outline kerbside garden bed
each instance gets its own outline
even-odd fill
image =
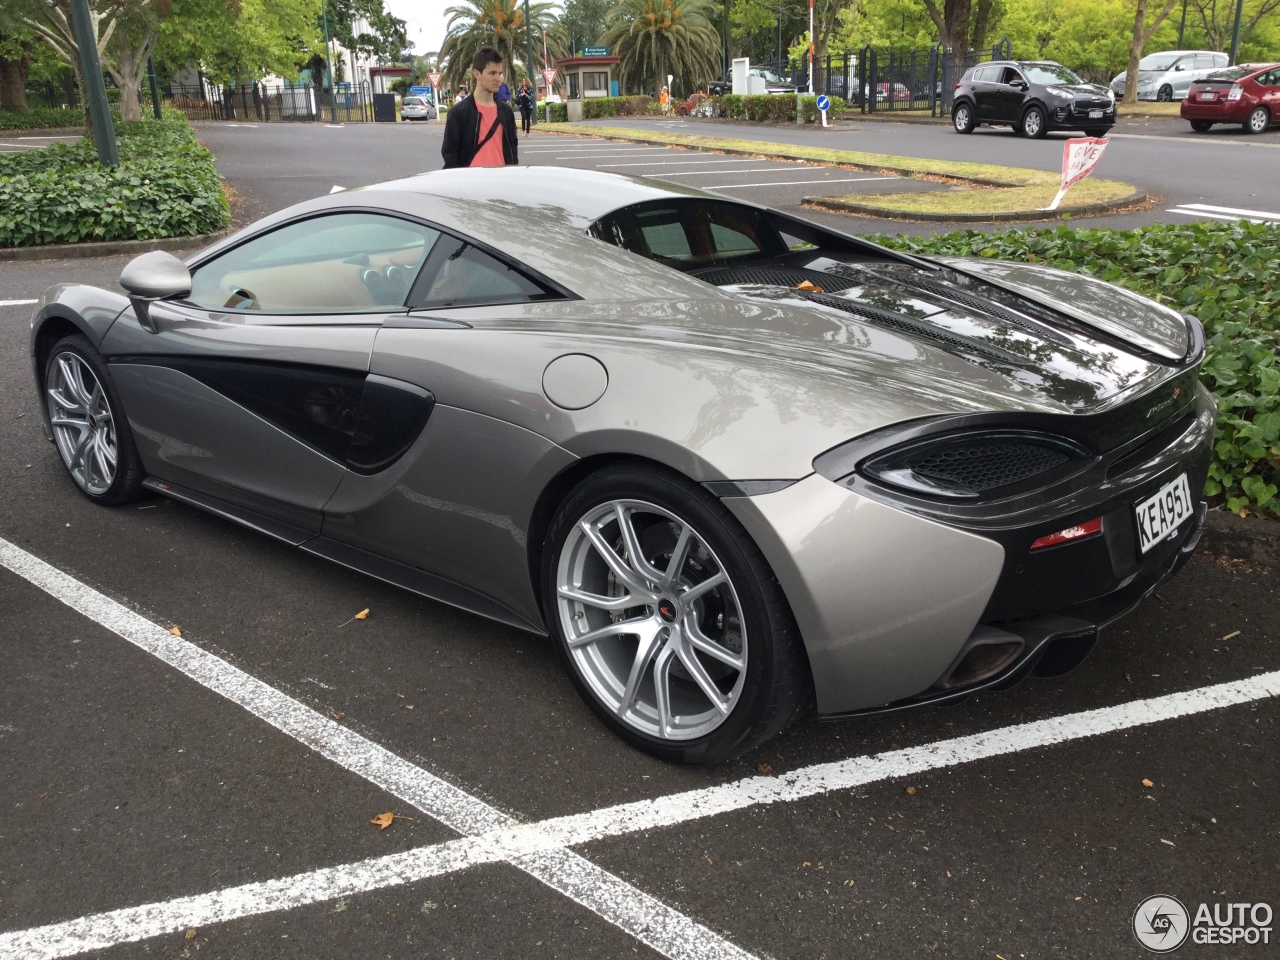
[[[100,166],[94,145],[86,139],[73,144],[64,143],[24,152],[0,155],[0,249],[93,241],[142,240],[203,235],[219,230],[229,221],[229,207],[212,154],[198,143],[185,117],[175,111],[165,111],[163,119],[115,124],[121,163],[116,169]]]
[[[1205,327],[1208,351],[1201,378],[1215,396],[1220,412],[1206,489],[1211,501],[1233,512],[1280,521],[1280,281],[1280,224],[1238,223],[1159,224],[1131,230],[1054,228],[1032,231],[1011,229],[992,233],[965,231],[928,237],[882,235],[869,238],[897,249],[928,255],[978,256],[1034,263],[1085,273],[1123,286],[1199,318]]]

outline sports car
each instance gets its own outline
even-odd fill
[[[1206,343],[1197,320],[1094,278],[1022,263],[910,256],[781,212],[658,181],[579,170],[529,167],[436,172],[314,199],[274,214],[184,260],[155,251],[128,263],[116,288],[59,283],[36,304],[29,343],[43,425],[80,492],[104,506],[155,494],[179,500],[364,573],[553,641],[581,695],[609,727],[638,747],[674,761],[722,761],[764,742],[813,702],[832,718],[955,700],[1032,675],[1060,675],[1086,656],[1103,626],[1128,612],[1188,559],[1200,535],[1215,405],[1197,378]]]

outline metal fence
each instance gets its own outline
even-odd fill
[[[246,84],[226,87],[202,83],[188,86],[170,85],[161,96],[162,104],[178,109],[192,120],[208,121],[275,122],[286,121],[361,122],[373,120],[372,94],[367,83],[340,83],[335,86]],[[144,98],[144,104],[150,106],[150,96]]]
[[[1011,44],[1006,37],[988,50],[956,51],[939,44],[924,49],[900,50],[866,47],[857,52],[829,55],[815,62],[813,89],[817,93],[841,97],[851,109],[864,113],[901,110],[928,111],[934,116],[949,113],[953,91],[964,71],[981,61],[1012,59]],[[761,65],[804,92],[809,89],[808,60],[792,60],[785,63],[767,62]]]

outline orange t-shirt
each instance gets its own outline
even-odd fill
[[[505,157],[503,147],[503,132],[500,126],[478,151],[470,164],[471,167],[505,166]],[[474,102],[480,114],[480,120],[477,143],[483,140],[492,128],[499,123],[497,105],[487,106]]]

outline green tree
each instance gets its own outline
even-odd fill
[[[389,62],[400,62],[405,58],[408,42],[405,22],[386,11],[383,0],[327,0],[328,20],[332,38],[344,48],[367,58],[377,58]]]
[[[38,54],[39,44],[35,34],[16,17],[0,5],[0,110],[24,111],[28,109],[25,91],[33,60]]]
[[[721,72],[721,37],[712,20],[718,12],[711,0],[622,0],[613,11],[604,41],[621,60],[619,64],[620,83],[626,89],[643,91],[649,85],[655,89],[665,85],[667,74],[675,77],[681,90],[688,91],[704,86]]]
[[[566,0],[560,20],[570,42],[570,51],[575,54],[585,46],[597,45],[606,32],[608,18],[614,5],[613,0]]]
[[[951,60],[957,67],[964,62],[966,52],[983,46],[1002,13],[1003,5],[1000,0],[942,0],[941,8],[938,0],[923,0],[924,5],[938,32],[940,42],[952,51]]]
[[[1128,58],[1123,103],[1136,105],[1138,92],[1138,66],[1148,42],[1176,4],[1178,0],[1165,0],[1164,5],[1158,8],[1153,17],[1148,14],[1149,0],[1137,0],[1133,9],[1133,25],[1129,35]]]
[[[1191,0],[1190,6],[1195,12],[1208,49],[1217,50],[1227,50],[1231,40],[1237,3],[1231,0]],[[1261,22],[1278,19],[1275,15],[1280,8],[1280,0],[1252,0],[1245,3],[1241,23],[1240,40],[1243,45]]]
[[[523,0],[464,0],[462,4],[446,9],[447,34],[439,56],[444,66],[444,85],[455,89],[471,82],[471,62],[477,51],[486,45],[497,49],[514,74],[515,62],[526,60],[526,39]],[[530,4],[530,19],[535,39],[533,45],[535,72],[543,69],[541,35],[545,29],[549,56],[553,61],[567,55],[567,44],[563,29],[552,11],[552,3],[540,0]]]
[[[172,12],[161,24],[157,61],[171,72],[187,66],[198,66],[213,82],[223,84],[252,82],[270,73],[292,78],[314,52],[323,52],[323,35],[318,25],[321,0],[174,0]]]

